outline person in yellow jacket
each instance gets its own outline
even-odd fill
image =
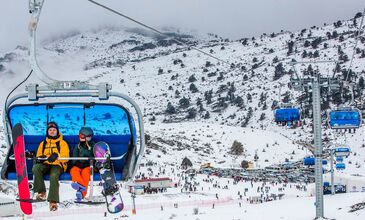
[[[49,201],[49,205],[50,211],[56,211],[58,207],[57,203],[59,202],[59,177],[61,173],[66,171],[67,165],[68,160],[58,160],[59,157],[69,157],[69,147],[66,141],[63,140],[63,136],[59,131],[58,125],[54,122],[49,122],[47,125],[46,139],[39,144],[36,156],[38,159],[36,163],[33,167],[32,171],[34,175],[34,190],[37,194],[35,199],[42,201],[46,201],[46,189],[44,181],[44,175],[49,172],[50,176],[50,186],[47,201]]]

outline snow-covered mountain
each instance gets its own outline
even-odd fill
[[[181,161],[184,156],[190,156],[194,162],[203,161],[219,162],[224,166],[238,166],[244,158],[252,162],[255,151],[260,157],[258,165],[262,166],[300,159],[310,153],[302,144],[310,143],[311,135],[310,122],[301,128],[291,129],[273,124],[272,104],[277,99],[281,88],[281,99],[293,102],[300,107],[298,100],[303,93],[292,90],[288,87],[290,76],[294,75],[288,62],[293,61],[340,60],[339,70],[347,70],[353,52],[357,27],[354,22],[359,23],[360,18],[357,14],[356,19],[341,21],[319,27],[307,28],[294,33],[283,31],[234,41],[211,34],[200,36],[192,32],[181,32],[174,30],[164,30],[170,37],[161,36],[139,29],[127,29],[120,27],[107,28],[83,33],[71,33],[41,43],[38,51],[40,63],[44,70],[54,78],[87,80],[91,83],[108,82],[112,84],[113,88],[129,95],[142,107],[147,133],[152,136],[151,142],[158,146],[156,154],[176,155],[174,151],[183,151],[174,161]],[[0,76],[4,86],[1,101],[3,101],[8,91],[30,71],[27,61],[27,48],[19,46],[14,50],[0,56]],[[365,152],[363,135],[364,127],[355,134],[347,134],[346,139],[354,153],[350,157],[349,172],[361,172],[362,156]],[[365,62],[365,38],[361,32],[351,68],[357,76],[351,79],[357,83],[364,76]],[[312,70],[308,70],[308,64],[297,65],[298,75],[308,74],[318,71],[323,75],[331,75],[336,65],[332,63],[312,65]],[[246,152],[238,157],[228,154],[235,139],[241,142]],[[344,141],[345,137],[325,128],[323,134],[332,140],[340,135],[338,142]],[[191,48],[196,47],[227,63],[209,57]],[[184,149],[176,147],[176,143],[167,140],[184,142]],[[186,42],[187,45],[177,44],[173,38]],[[356,102],[362,102],[362,96],[357,96]],[[342,72],[335,75],[342,80]],[[310,105],[304,107],[309,111]],[[38,80],[34,76],[32,81]]]

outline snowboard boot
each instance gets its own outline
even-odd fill
[[[81,202],[81,201],[83,198],[82,193],[79,191],[77,191],[76,194],[76,200],[77,202]]]
[[[58,208],[58,206],[56,202],[52,201],[50,201],[49,204],[50,211],[56,211]]]
[[[73,189],[80,192],[83,192],[87,189],[85,187],[77,182],[72,182],[71,185]]]
[[[45,201],[46,199],[46,192],[39,192],[41,193],[37,193],[36,198],[37,201]]]

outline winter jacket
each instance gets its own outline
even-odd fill
[[[46,136],[46,142],[45,147],[44,145],[44,141],[43,141],[39,144],[36,156],[39,157],[44,156],[48,157],[53,153],[57,153],[59,158],[60,157],[69,157],[69,147],[66,141],[63,140],[63,137],[61,133],[57,139],[50,139]],[[63,168],[64,172],[65,172],[67,168],[67,164],[68,160],[57,160],[53,162],[45,161],[43,162],[44,164],[57,165]],[[57,146],[57,141],[59,144],[60,151],[58,151]],[[43,145],[44,146],[44,150],[43,147]]]
[[[93,149],[95,144],[95,143],[91,141],[87,143],[89,143],[90,149],[86,144],[86,142],[80,142],[77,147],[76,145],[73,151],[73,157],[94,157]],[[76,166],[82,169],[91,165],[89,160],[74,160],[72,163]]]

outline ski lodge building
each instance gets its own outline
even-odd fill
[[[134,184],[142,185],[146,188],[168,188],[173,186],[172,179],[166,177],[164,178],[150,178],[137,180],[133,181],[136,183]]]

